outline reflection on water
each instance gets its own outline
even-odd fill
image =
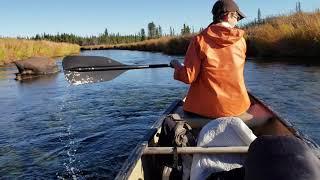
[[[172,80],[173,71],[169,68],[134,70],[127,71],[111,81],[77,86],[72,86],[67,83],[62,73],[20,82],[14,80],[16,69],[12,66],[0,68],[0,97],[1,101],[0,136],[0,177],[10,179],[14,178],[23,179],[87,179],[94,178],[113,179],[129,153],[135,147],[137,142],[146,134],[148,129],[157,118],[174,99],[181,97],[186,93],[187,86],[182,83]],[[302,131],[320,143],[319,121],[320,117],[320,67],[288,63],[262,62],[249,60],[246,65],[245,75],[247,85],[252,92],[262,99]],[[108,50],[104,51],[86,51],[81,53],[85,55],[93,55],[109,57],[126,64],[149,64],[168,63],[173,57],[155,53],[132,51]],[[59,65],[61,69],[61,61],[57,61]]]
[[[10,65],[2,66],[0,66],[0,80],[4,80],[13,79],[15,78],[15,73],[18,73],[18,71],[16,67],[14,66],[16,65],[11,64]]]
[[[58,75],[59,74],[48,74],[50,75],[45,75],[36,77],[31,79],[26,79],[19,81],[22,87],[24,85],[32,86],[36,86],[49,85],[56,82],[54,81],[57,81]]]

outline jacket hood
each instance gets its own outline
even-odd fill
[[[212,24],[202,32],[203,35],[208,37],[212,40],[214,44],[218,45],[220,47],[226,47],[231,45],[235,43],[241,39],[244,35],[244,31],[240,29],[235,28],[231,28],[225,27],[220,25]]]

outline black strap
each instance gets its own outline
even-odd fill
[[[182,166],[179,166],[179,155],[178,157],[177,147],[173,147],[173,168],[177,169],[177,171],[181,171],[182,170]]]

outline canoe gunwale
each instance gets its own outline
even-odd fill
[[[159,128],[161,128],[162,123],[167,115],[174,111],[178,106],[178,105],[182,103],[181,99],[178,99],[171,103],[170,107],[165,110],[165,111],[157,121],[152,125],[150,130],[148,132],[129,155],[127,159],[121,169],[118,173],[115,179],[116,180],[124,180],[128,179],[132,172],[139,159],[142,157],[144,151],[148,146],[149,141],[151,140]]]

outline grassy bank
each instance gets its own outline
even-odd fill
[[[253,23],[249,24],[243,28],[246,32],[246,37],[248,45],[248,56],[263,57],[320,57],[320,15],[319,11],[314,13],[297,13],[295,14],[268,18],[259,23]],[[186,52],[189,42],[193,35],[188,36],[172,37],[164,37],[159,39],[149,40],[137,43],[114,45],[116,46],[86,46],[82,47],[83,50],[92,49],[124,49],[131,50],[152,51],[163,52],[167,54],[173,54],[182,55]]]
[[[78,53],[80,50],[80,46],[72,44],[64,43],[57,43],[46,41],[40,41],[24,40],[9,38],[0,38],[0,65],[1,65],[13,62],[13,61],[20,60],[35,56],[47,57],[51,57],[64,56],[70,54]]]
[[[248,55],[254,56],[271,57],[320,57],[320,12],[315,13],[298,13],[291,15],[268,18],[262,23],[249,26],[245,28],[247,33],[248,51]]]

